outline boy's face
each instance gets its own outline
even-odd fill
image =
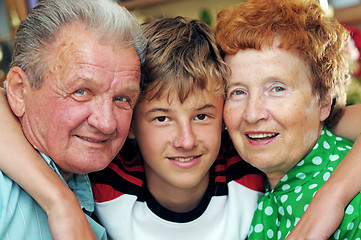
[[[171,193],[173,191],[200,191],[207,188],[209,179],[209,170],[216,158],[218,154],[220,146],[222,126],[222,115],[224,99],[223,96],[217,96],[207,90],[195,90],[182,104],[179,100],[177,94],[171,94],[169,100],[167,97],[138,103],[135,107],[130,137],[136,137],[141,152],[144,159],[144,163],[148,188],[156,198],[162,195]]]

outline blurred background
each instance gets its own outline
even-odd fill
[[[119,3],[127,8],[136,16],[140,23],[148,22],[158,18],[178,15],[201,20],[210,25],[212,24],[216,17],[218,11],[225,7],[229,7],[242,1],[240,0],[144,0],[120,0]],[[352,75],[352,81],[348,91],[347,104],[352,104],[361,103],[361,7],[361,0],[318,0],[329,17],[334,17],[338,20],[350,31],[352,38],[349,44],[345,49],[345,53],[350,63],[350,71]],[[0,0],[0,85],[5,80],[11,60],[12,48],[12,42],[14,38],[16,30],[19,24],[40,0]]]

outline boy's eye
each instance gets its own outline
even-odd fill
[[[205,114],[199,114],[194,118],[197,120],[205,120],[208,116]]]
[[[158,116],[160,117],[156,117],[155,120],[159,122],[163,122],[167,121],[168,118],[165,116]]]

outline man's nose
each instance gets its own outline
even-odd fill
[[[91,113],[88,119],[88,123],[89,125],[94,127],[104,134],[109,134],[113,133],[116,129],[116,119],[114,111],[115,106],[114,106],[112,98],[111,100],[104,100],[98,101],[93,103],[91,107]]]

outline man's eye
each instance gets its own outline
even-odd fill
[[[131,109],[133,108],[132,103],[132,102],[129,98],[125,97],[116,97],[113,99],[117,106],[122,109]]]
[[[74,92],[77,94],[82,95],[86,94],[86,91],[83,89],[79,89]]]
[[[113,99],[116,101],[124,102],[128,102],[128,99],[124,97],[117,97]]]
[[[75,90],[72,94],[72,98],[77,101],[81,102],[88,101],[90,100],[92,95],[91,96],[91,91],[86,89],[79,89]]]

